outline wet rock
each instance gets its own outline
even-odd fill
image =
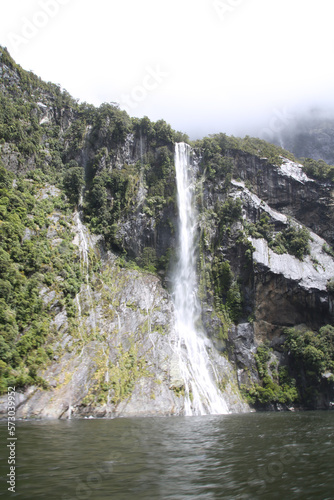
[[[257,370],[255,365],[254,356],[256,352],[258,344],[255,340],[253,324],[248,323],[243,323],[232,327],[229,331],[229,343],[230,355],[235,361],[238,371],[238,380],[239,384],[249,386],[253,383],[258,383],[259,381]]]
[[[53,346],[54,355],[49,366],[39,373],[51,388],[44,390],[37,388],[27,398],[23,398],[17,418],[75,418],[87,416],[103,417],[126,416],[155,416],[182,415],[184,410],[183,383],[178,357],[173,348],[177,340],[174,328],[174,310],[170,295],[162,288],[159,278],[151,274],[118,267],[116,258],[109,252],[105,257],[103,273],[97,278],[93,288],[90,283],[83,285],[77,299],[80,306],[75,328],[71,326],[64,311],[58,313],[50,326],[58,333]],[[211,358],[231,411],[247,411],[248,407],[240,397],[235,371],[229,361],[213,350]],[[50,304],[55,297],[45,287],[41,293]],[[124,396],[117,387],[119,382],[123,388]]]

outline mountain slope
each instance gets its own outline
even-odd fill
[[[0,118],[1,204],[2,299],[1,361],[2,391],[14,384],[20,391],[19,416],[66,417],[70,415],[183,414],[183,382],[173,348],[175,337],[171,282],[178,232],[174,156],[174,143],[188,139],[161,120],[133,119],[110,103],[97,107],[79,103],[55,85],[48,84],[17,66],[6,51],[1,48],[0,83],[2,104]],[[202,322],[215,347],[210,356],[231,412],[248,408],[240,395],[241,389],[251,404],[265,408],[281,404],[297,404],[312,407],[328,407],[333,397],[333,279],[333,170],[328,165],[320,179],[310,177],[314,169],[298,164],[291,153],[259,139],[229,137],[221,133],[192,144],[192,165],[196,178],[196,201],[199,221],[198,294],[202,304]]]

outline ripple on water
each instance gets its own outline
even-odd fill
[[[97,420],[81,420],[46,422],[18,422],[17,433],[18,440],[17,453],[17,493],[11,498],[60,500],[87,499],[145,500],[166,499],[182,500],[209,499],[288,499],[333,500],[334,482],[332,472],[333,454],[334,412],[309,412],[300,414],[253,414],[198,417]],[[1,477],[5,478],[8,466],[4,458],[1,462]],[[4,422],[0,427],[1,443],[6,441],[6,428]],[[0,497],[9,498],[5,491],[1,489]]]

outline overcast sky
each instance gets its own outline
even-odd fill
[[[229,134],[250,133],[254,127],[278,127],[292,117],[297,107],[304,108],[319,105],[334,107],[334,67],[333,62],[334,40],[334,0],[52,0],[0,0],[1,11],[0,30],[0,44],[6,46],[17,62],[25,69],[33,71],[45,80],[60,84],[77,99],[98,105],[104,102],[117,102],[133,116],[147,116],[153,120],[164,119],[176,129],[184,132],[194,138],[221,131]]]

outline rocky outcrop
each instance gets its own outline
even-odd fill
[[[309,229],[315,228],[330,239],[333,235],[331,222],[333,218],[332,199],[332,186],[309,179],[302,170],[300,165],[286,160],[278,167],[269,164],[266,159],[261,159],[239,151],[234,158],[234,175],[238,180],[232,180],[228,191],[224,185],[224,178],[217,177],[216,182],[200,181],[203,211],[200,220],[204,241],[204,257],[210,265],[206,269],[211,269],[214,256],[228,261],[234,274],[238,278],[242,288],[244,314],[239,325],[229,327],[228,334],[223,340],[215,339],[216,347],[229,355],[237,367],[239,384],[249,386],[259,381],[254,355],[259,345],[269,341],[278,363],[285,360],[281,347],[284,341],[284,329],[288,327],[316,330],[325,324],[333,322],[333,294],[328,291],[328,284],[334,275],[334,259],[328,252],[329,246],[325,239],[310,230],[310,253],[301,260],[287,253],[277,254],[269,246],[265,238],[247,236],[247,224],[252,225],[259,223],[261,216],[265,213],[275,235],[293,223],[296,227],[301,227],[301,222]],[[219,229],[223,224],[214,211],[230,198],[242,201],[242,221],[229,221],[223,232],[219,237]],[[218,329],[211,306],[205,314],[205,324],[209,334]],[[247,260],[241,248],[249,250],[245,245],[245,237],[251,245],[251,261]],[[211,301],[209,292],[205,300]]]
[[[285,215],[293,217],[331,243],[334,243],[334,229],[333,203],[334,195],[333,186],[329,183],[323,183],[309,178],[302,171],[300,165],[285,159],[280,167],[268,163],[267,158],[260,158],[238,151],[234,156],[234,179],[239,178],[243,181],[248,181],[254,194],[273,208]]]
[[[261,238],[249,238],[253,247],[253,298],[255,306],[254,311],[255,320],[253,324],[255,341],[259,343],[270,340],[273,346],[280,345],[282,341],[282,333],[285,327],[299,326],[316,330],[321,325],[333,322],[333,295],[327,291],[328,282],[334,277],[334,259],[325,251],[326,243],[321,237],[310,231],[310,254],[304,257],[302,261],[289,254],[278,254],[269,248],[267,240]],[[277,232],[288,224],[288,218],[283,214],[273,209],[269,205],[252,193],[241,183],[233,182],[234,190],[233,196],[241,198],[243,202],[244,212],[244,218],[250,222],[254,222],[259,219],[261,213],[266,213]]]
[[[178,361],[173,354],[171,336],[172,314],[172,306],[160,285],[158,279],[150,275],[142,276],[137,271],[123,270],[112,264],[113,257],[109,254],[109,262],[105,264],[104,274],[111,276],[107,285],[100,278],[93,291],[90,285],[84,285],[77,299],[78,307],[77,328],[70,328],[66,314],[59,312],[52,325],[57,332],[57,339],[53,346],[54,352],[59,353],[49,367],[44,370],[42,375],[52,389],[45,391],[38,389],[28,391],[27,398],[18,409],[18,417],[60,418],[64,417],[89,415],[109,417],[123,415],[167,415],[182,413],[182,397],[178,397],[169,387],[177,388],[182,383],[178,369]]]
[[[311,328],[316,328],[324,322],[332,323],[333,317],[333,300],[327,289],[327,283],[334,275],[334,259],[323,249],[327,247],[325,240],[310,231],[310,253],[301,261],[294,256],[286,253],[279,255],[269,248],[265,239],[255,238],[249,238],[254,249],[253,253],[254,273],[254,301],[256,305],[256,317],[255,330],[257,339],[263,341],[268,338],[273,338],[274,332],[280,331],[285,326],[292,326],[304,323]],[[280,230],[288,224],[288,218],[283,214],[273,209],[266,203],[248,190],[243,184],[233,181],[234,191],[232,191],[234,197],[240,198],[243,202],[245,219],[252,223],[259,219],[261,213],[266,213],[276,230]]]
[[[116,236],[119,243],[122,248],[126,249],[130,256],[134,258],[141,255],[145,247],[149,247],[154,248],[158,259],[165,255],[170,248],[175,248],[176,244],[176,236],[175,227],[177,223],[177,218],[174,206],[171,204],[165,208],[155,217],[149,216],[139,209],[138,212],[123,219],[118,225]]]
[[[65,309],[59,308],[56,295],[46,289],[41,290],[45,305],[59,309],[51,324],[53,339],[49,344],[54,354],[50,364],[39,372],[48,385],[48,389],[31,387],[23,393],[17,392],[17,418],[71,418],[84,417],[151,416],[182,415],[184,410],[184,382],[180,371],[179,356],[176,347],[178,340],[174,326],[174,308],[169,293],[162,288],[160,280],[154,275],[122,267],[114,253],[104,251],[101,239],[91,236],[76,212],[73,219],[75,236],[73,242],[78,247],[82,264],[87,271],[87,281],[76,298],[77,313],[75,318],[68,318]],[[229,361],[212,348],[211,359],[230,412],[247,411],[248,407],[240,396],[235,370]],[[88,255],[94,248],[104,263],[99,275],[89,275]],[[1,409],[5,412],[5,398],[1,399]],[[43,191],[50,193],[50,186]]]
[[[237,372],[238,382],[240,386],[246,386],[248,387],[255,383],[259,383],[259,376],[255,365],[254,358],[259,343],[255,340],[253,324],[249,323],[240,323],[240,324],[232,327],[229,332],[229,337],[228,337],[231,348],[229,354],[230,358],[235,364],[237,368]]]

